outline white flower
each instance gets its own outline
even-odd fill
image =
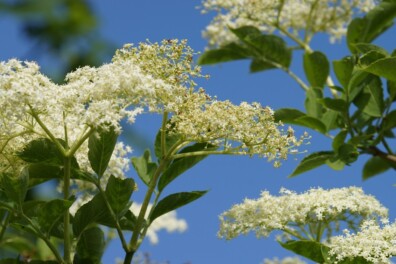
[[[356,220],[350,224],[360,225],[361,220],[376,218],[386,218],[388,211],[372,196],[364,194],[360,188],[354,187],[344,188],[326,190],[318,188],[311,189],[305,193],[299,194],[281,188],[281,196],[271,196],[268,191],[263,192],[258,200],[253,200],[247,199],[241,204],[235,205],[220,216],[221,223],[219,232],[219,236],[228,239],[232,239],[239,235],[248,233],[252,231],[255,232],[257,237],[267,237],[273,230],[281,230],[291,235],[301,235],[299,230],[309,224],[320,226],[327,225],[328,230],[332,228],[331,224],[337,226],[340,221]],[[312,237],[306,237],[306,239],[312,239]]]
[[[308,41],[314,33],[324,32],[330,35],[331,41],[339,39],[346,34],[346,26],[356,12],[367,12],[375,6],[375,0],[323,0],[319,1],[315,0],[287,0],[283,1],[279,0],[205,0],[203,3],[203,14],[213,10],[218,13],[205,30],[204,35],[209,41],[209,46],[221,46],[236,40],[236,37],[230,32],[229,27],[236,28],[243,26],[255,26],[264,32],[271,33],[277,29],[288,32],[297,36],[302,30]]]
[[[333,237],[329,245],[330,249],[329,254],[336,259],[334,263],[350,258],[360,257],[372,263],[376,263],[380,264],[391,263],[389,258],[396,255],[396,223],[381,225],[375,221],[367,220],[362,223],[360,232],[355,233],[351,233],[348,231],[344,232],[344,235]]]

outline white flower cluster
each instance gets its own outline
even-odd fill
[[[330,40],[333,41],[340,38],[346,34],[346,27],[356,11],[367,12],[375,6],[375,0],[302,0],[204,0],[203,5],[203,13],[214,11],[218,13],[206,29],[204,35],[209,41],[209,46],[221,46],[236,40],[236,37],[230,32],[229,27],[234,28],[245,26],[254,26],[265,32],[271,33],[277,29],[281,29],[281,31],[287,31],[297,36],[300,31],[304,31],[305,37],[309,41],[313,34],[320,32],[324,32],[330,35]]]
[[[303,261],[297,257],[285,257],[287,258],[280,259],[276,258],[272,259],[264,259],[263,263],[261,264],[305,264],[307,263]]]
[[[258,155],[266,158],[270,161],[275,159],[275,166],[280,165],[279,159],[286,159],[292,147],[300,145],[307,136],[306,134],[298,140],[294,136],[294,132],[290,127],[286,133],[279,130],[279,124],[274,122],[273,111],[268,107],[263,107],[258,103],[249,104],[244,102],[239,105],[235,105],[228,101],[207,100],[204,96],[197,95],[198,100],[189,100],[184,103],[178,105],[177,114],[172,117],[170,125],[176,132],[184,136],[186,141],[209,142],[222,147],[224,152],[248,155]]]
[[[157,232],[165,229],[168,233],[179,232],[181,233],[187,230],[187,222],[183,219],[178,219],[176,211],[171,211],[155,219],[153,223],[149,227],[146,234],[151,244],[157,244],[159,241]],[[129,209],[136,215],[138,215],[140,211],[141,205],[137,203],[133,203]],[[149,204],[148,209],[147,207],[146,218],[152,207],[152,204]]]
[[[382,227],[377,221],[367,220],[362,223],[360,232],[352,233],[348,230],[344,230],[344,235],[334,237],[331,239],[329,255],[336,257],[334,263],[342,262],[344,259],[360,257],[372,263],[385,264],[391,263],[389,258],[392,256],[396,256],[396,223],[389,224],[385,223]]]
[[[192,61],[193,51],[187,45],[185,40],[164,40],[161,45],[157,43],[151,44],[143,43],[137,48],[130,44],[117,52],[111,63],[98,67],[84,67],[68,74],[64,85],[57,85],[40,73],[38,65],[31,62],[21,62],[14,59],[0,64],[0,103],[2,110],[0,114],[0,168],[3,172],[18,163],[13,154],[35,138],[60,138],[68,141],[70,147],[77,142],[91,129],[114,127],[117,132],[121,131],[120,120],[126,117],[132,124],[135,120],[136,115],[142,113],[144,108],[157,112],[170,112],[174,127],[174,132],[180,134],[185,141],[209,142],[223,145],[223,149],[228,153],[243,155],[259,155],[275,161],[275,166],[279,165],[278,159],[285,159],[294,146],[300,145],[302,141],[295,138],[291,128],[286,132],[278,131],[278,125],[273,120],[273,113],[271,109],[261,107],[258,103],[234,105],[228,101],[221,102],[211,98],[202,89],[194,90],[195,83],[192,79],[196,77],[206,77],[200,74],[200,68],[194,65]],[[121,175],[126,165],[122,159],[112,159],[110,173]],[[89,165],[86,157],[87,144],[83,143],[76,154],[81,165]]]
[[[316,188],[311,189],[305,193],[299,194],[293,192],[285,189],[281,189],[280,196],[272,196],[269,192],[264,191],[258,200],[245,199],[243,203],[234,206],[220,216],[221,223],[219,232],[219,236],[228,239],[234,238],[241,234],[246,234],[254,230],[257,237],[267,237],[272,231],[277,230],[285,231],[289,234],[296,235],[295,226],[302,227],[309,224],[322,223],[327,224],[331,223],[335,224],[344,219],[343,216],[355,216],[360,218],[361,220],[375,218],[386,218],[389,211],[378,202],[373,196],[367,195],[360,188],[354,187],[347,188],[339,188],[327,190]]]

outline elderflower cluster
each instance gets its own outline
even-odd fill
[[[274,123],[273,111],[268,107],[263,107],[258,103],[249,104],[244,102],[239,105],[235,105],[228,101],[209,100],[202,90],[201,93],[196,95],[195,100],[190,98],[183,104],[179,104],[177,114],[172,117],[169,127],[189,141],[204,142],[209,142],[221,147],[223,152],[245,155],[258,155],[262,157],[266,157],[269,161],[275,160],[275,166],[279,166],[279,159],[286,159],[292,147],[300,145],[307,136],[306,134],[299,139],[294,136],[294,132],[290,127],[287,132],[282,132],[279,128],[280,124]]]
[[[160,230],[165,230],[169,233],[179,232],[182,233],[187,230],[187,222],[183,219],[178,219],[176,211],[171,211],[155,219],[151,224],[148,229],[146,234],[151,244],[158,244],[159,240],[157,232],[162,231]],[[133,203],[129,209],[136,215],[138,215],[140,211],[141,205],[137,203]],[[152,203],[147,207],[146,218],[152,207]]]
[[[300,194],[281,188],[280,196],[273,196],[267,191],[262,192],[261,197],[256,200],[247,199],[241,204],[235,205],[229,210],[223,213],[220,217],[221,223],[219,232],[219,236],[228,239],[232,239],[241,234],[246,234],[252,231],[255,232],[257,237],[267,237],[273,231],[277,230],[286,231],[291,234],[296,231],[293,226],[303,226],[322,222],[327,224],[331,222],[337,225],[342,220],[347,220],[346,216],[352,217],[355,216],[357,221],[360,222],[365,219],[378,218],[386,218],[389,211],[378,202],[373,196],[367,195],[360,188],[354,187],[325,190],[320,188],[314,188],[304,193]]]
[[[352,233],[348,230],[344,230],[344,235],[334,237],[331,239],[329,255],[333,257],[333,262],[336,263],[341,262],[346,259],[360,257],[371,263],[386,264],[391,263],[389,258],[396,255],[396,223],[389,224],[387,223],[382,226],[375,221],[371,220],[367,220],[362,223],[360,232]]]
[[[276,258],[272,259],[264,259],[263,263],[261,264],[306,264],[306,262],[302,261],[300,258],[296,257],[285,257],[287,258],[280,259]]]
[[[213,10],[218,13],[204,31],[204,35],[209,41],[209,46],[221,46],[236,40],[236,37],[230,32],[229,28],[236,28],[244,26],[254,26],[264,32],[271,33],[277,29],[282,33],[287,32],[296,36],[303,30],[308,42],[314,33],[324,32],[330,35],[330,40],[333,41],[342,38],[346,33],[346,27],[356,12],[367,12],[375,6],[375,0],[323,0],[319,1],[315,0],[308,0],[304,1],[298,0],[203,0],[203,14]]]

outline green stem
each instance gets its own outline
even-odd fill
[[[1,242],[4,235],[8,225],[9,221],[11,217],[10,212],[7,211],[6,214],[6,216],[2,224],[1,225],[0,238],[0,240]]]
[[[284,34],[299,45],[305,52],[309,53],[309,54],[313,52],[313,51],[309,45],[307,42],[310,40],[307,39],[306,42],[303,41],[296,36],[292,34],[282,27],[278,25],[277,26],[278,30],[282,33]],[[326,83],[330,90],[334,98],[338,98],[338,94],[337,90],[333,89],[334,83],[331,77],[332,76],[328,76],[326,82]]]
[[[158,179],[161,174],[163,169],[167,166],[168,161],[166,159],[162,159],[157,169],[154,174],[144,198],[136,223],[129,245],[130,250],[126,255],[124,260],[124,264],[129,264],[131,261],[134,254],[137,250],[140,244],[139,238],[142,227],[145,220],[145,215],[152,195],[154,191],[157,184]]]
[[[40,228],[36,227],[35,223],[27,216],[22,212],[19,212],[21,216],[25,219],[34,230],[37,236],[43,240],[52,252],[59,263],[63,264],[64,263],[65,263],[57,249],[49,239],[46,235],[41,232]],[[16,212],[14,213],[18,214],[18,212]]]
[[[168,117],[168,112],[165,111],[163,114],[162,124],[161,131],[161,154],[163,158],[165,156],[167,152],[166,147],[166,125]]]
[[[66,154],[66,150],[65,149],[59,142],[56,138],[46,126],[41,120],[38,115],[30,105],[29,106],[31,112],[30,113],[36,121],[45,132],[48,136],[53,142],[57,147],[61,153],[65,155]]]
[[[94,128],[90,128],[88,131],[75,142],[74,143],[66,153],[66,156],[69,157],[73,156],[75,153],[85,141],[85,139],[86,141],[93,132],[94,134],[95,129]]]
[[[70,226],[70,219],[69,208],[64,214],[64,259],[66,264],[70,264],[72,263],[71,258],[71,247]],[[63,189],[64,199],[67,200],[69,199],[70,177],[71,179],[71,157],[65,157],[64,162],[64,170]]]
[[[96,185],[103,197],[105,202],[106,206],[110,212],[110,213],[112,217],[115,222],[117,232],[120,238],[124,251],[127,252],[129,251],[128,245],[123,234],[122,229],[119,223],[118,219],[113,210],[109,202],[108,201],[106,194],[102,187],[101,188],[99,181]]]
[[[185,153],[175,154],[171,157],[174,159],[178,159],[179,158],[195,156],[210,155],[246,155],[246,153],[244,152],[233,152],[223,151],[219,150],[221,151],[198,151]]]

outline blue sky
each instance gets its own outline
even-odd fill
[[[258,264],[265,258],[280,257],[293,255],[276,244],[274,236],[264,239],[256,239],[254,235],[243,236],[231,241],[220,240],[216,236],[219,224],[218,215],[246,197],[257,198],[262,190],[268,190],[275,195],[282,186],[297,191],[302,191],[319,186],[326,188],[350,186],[362,186],[365,192],[375,196],[390,209],[391,220],[396,217],[396,206],[393,201],[396,193],[394,171],[389,171],[375,178],[362,182],[361,177],[362,166],[367,157],[360,157],[359,161],[341,171],[337,171],[324,167],[291,179],[286,178],[306,154],[292,156],[278,169],[273,168],[272,164],[259,158],[217,156],[209,157],[170,185],[165,195],[174,192],[194,190],[211,190],[203,198],[179,210],[178,216],[187,220],[189,229],[183,234],[159,233],[159,244],[154,246],[144,241],[141,251],[150,253],[152,259],[160,261],[168,261],[173,264],[191,263],[196,264],[225,263],[232,264],[251,263]],[[144,1],[121,0],[115,1],[91,0],[93,7],[100,17],[100,33],[106,38],[120,47],[125,43],[137,43],[148,39],[153,42],[171,38],[188,39],[191,46],[197,51],[203,51],[207,42],[201,37],[201,32],[211,19],[211,15],[202,15],[196,7],[200,5],[200,1],[173,0],[163,1],[148,0]],[[275,70],[253,74],[248,74],[248,62],[241,61],[214,66],[203,66],[203,73],[212,75],[210,79],[199,83],[210,95],[217,95],[220,100],[228,99],[238,104],[242,101],[257,101],[264,105],[268,105],[275,109],[286,107],[303,109],[304,93],[295,82],[285,74]],[[4,36],[0,42],[0,61],[15,57],[23,59],[32,45],[22,34],[17,22],[9,17],[1,17],[0,22],[0,35]],[[319,35],[313,40],[313,48],[326,52],[331,60],[339,59],[348,54],[344,41],[330,46],[327,36]],[[160,125],[160,118],[155,116],[140,116],[133,128],[152,142]],[[309,131],[312,136],[311,144],[303,147],[309,152],[331,149],[331,141],[314,132]],[[114,263],[115,257],[124,257],[120,244],[116,241],[110,245],[102,263]],[[391,51],[396,41],[396,31],[393,29],[376,42]],[[296,54],[291,67],[302,77],[301,54]],[[144,191],[143,184],[141,190],[132,197],[141,202]],[[134,155],[140,155],[141,149],[135,148]],[[297,134],[302,133],[304,129],[296,128]],[[135,172],[131,171],[130,176],[136,178]]]

